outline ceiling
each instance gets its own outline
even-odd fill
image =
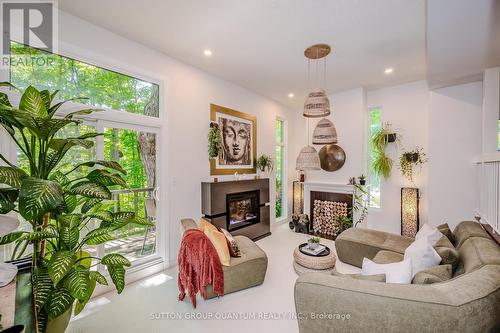
[[[453,84],[458,84],[482,79],[482,73],[485,68],[500,66],[500,0],[427,0],[427,78],[432,89]]]
[[[60,9],[189,64],[235,83],[294,108],[301,108],[310,87],[306,79],[307,61],[303,54],[305,48],[316,43],[327,43],[333,47],[333,52],[327,58],[327,82],[325,88],[329,94],[362,86],[370,89],[423,79],[426,75],[425,44],[425,0],[419,0],[241,0],[146,0],[139,9],[137,0],[58,0]],[[204,56],[203,49],[210,49],[214,54],[210,57]],[[383,74],[386,67],[395,68],[391,75]],[[316,74],[313,64],[312,78]],[[289,98],[288,93],[293,93],[295,97]]]

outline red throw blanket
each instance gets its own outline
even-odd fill
[[[182,241],[178,257],[179,274],[178,275],[179,300],[184,300],[186,293],[186,289],[195,309],[196,307],[196,294],[200,291],[201,296],[206,299],[206,286],[212,283],[214,292],[219,296],[223,295],[224,289],[224,282],[222,266],[218,255],[212,243],[204,233],[197,229],[190,229],[185,232]]]

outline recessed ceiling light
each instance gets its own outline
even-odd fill
[[[386,68],[384,71],[385,74],[391,74],[393,72],[393,68]]]
[[[204,55],[207,56],[211,56],[212,55],[212,51],[208,49],[204,50]]]
[[[293,98],[294,96],[294,94],[293,93],[289,93],[288,96],[289,98]]]

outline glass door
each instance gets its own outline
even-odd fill
[[[104,159],[118,162],[125,170],[127,174],[123,176],[129,186],[127,189],[119,188],[112,190],[114,210],[134,212],[137,216],[147,219],[156,224],[157,216],[157,176],[156,169],[157,151],[156,147],[157,135],[153,129],[129,129],[121,128],[115,124],[105,124],[103,131],[102,145],[99,146]],[[155,255],[157,246],[156,227],[134,225],[120,229],[115,234],[116,239],[103,244],[103,254],[114,253],[119,253],[125,256],[133,263],[138,263],[140,259]]]

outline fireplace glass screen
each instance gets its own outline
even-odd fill
[[[259,202],[259,191],[252,191],[250,192],[246,192],[230,194],[227,194],[227,230],[229,231],[241,228],[259,222],[260,203]]]

